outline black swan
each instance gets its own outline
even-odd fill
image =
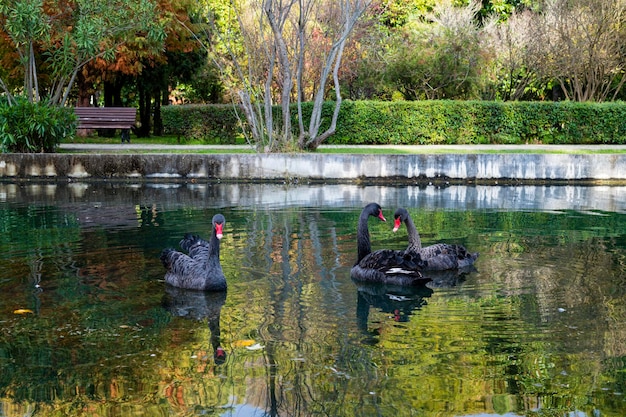
[[[223,214],[216,214],[212,220],[213,229],[209,243],[195,235],[187,234],[180,242],[180,247],[189,254],[181,253],[171,248],[163,249],[160,258],[167,271],[165,275],[165,281],[172,286],[188,289],[210,291],[224,291],[228,288],[219,258],[220,241],[222,237],[225,220]]]
[[[368,220],[370,216],[386,221],[383,215],[381,207],[376,203],[370,203],[364,207],[359,217],[357,229],[357,261],[351,269],[351,276],[355,281],[396,285],[404,286],[417,285],[425,282],[420,270],[424,265],[419,254],[406,253],[402,251],[384,249],[372,252],[368,227]]]
[[[464,246],[455,244],[439,243],[426,247],[422,247],[420,236],[410,215],[406,209],[402,208],[398,208],[394,214],[394,226],[393,231],[396,232],[404,221],[407,229],[409,244],[405,252],[408,254],[419,254],[421,258],[426,264],[423,269],[425,271],[441,271],[455,269],[463,269],[471,267],[478,256],[478,253],[470,253]]]

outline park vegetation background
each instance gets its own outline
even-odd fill
[[[75,136],[75,121],[71,113],[72,106],[133,106],[139,108],[136,137],[175,135],[182,141],[189,138],[230,142],[244,139],[264,152],[315,149],[322,143],[623,143],[626,133],[623,86],[626,63],[626,0],[331,0],[113,0],[105,2],[54,0],[0,0],[0,136],[3,151],[52,151],[60,141]]]

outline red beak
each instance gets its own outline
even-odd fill
[[[219,240],[220,239],[223,237],[223,224],[216,223],[215,226],[216,236]]]
[[[379,213],[378,218],[384,222],[386,222],[386,220],[384,216],[383,215],[382,210],[380,210]]]
[[[393,232],[396,232],[401,226],[401,220],[400,218],[396,218],[394,222],[394,225]]]

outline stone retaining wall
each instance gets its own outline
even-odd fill
[[[285,181],[289,182],[308,181],[341,182],[388,181],[412,183],[444,181],[454,183],[477,182],[539,182],[552,181],[557,182],[626,183],[626,154],[523,154],[501,153],[497,154],[420,154],[398,155],[324,154],[4,154],[0,155],[0,179],[4,180],[133,179],[167,181]]]

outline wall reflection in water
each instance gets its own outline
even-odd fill
[[[0,415],[130,415],[406,416],[545,415],[566,416],[625,415],[626,301],[626,189],[622,187],[527,186],[399,187],[343,185],[212,184],[0,183],[0,292]],[[474,271],[436,276],[428,286],[408,289],[354,284],[348,273],[356,257],[356,220],[364,203],[378,200],[389,217],[398,206],[408,207],[425,244],[442,241],[461,244],[481,253]],[[227,221],[220,257],[230,286],[227,293],[207,294],[165,287],[159,253],[164,247],[175,246],[186,231],[208,236],[211,215],[223,212]],[[405,248],[407,232],[392,234],[390,223],[369,223],[374,248]]]

